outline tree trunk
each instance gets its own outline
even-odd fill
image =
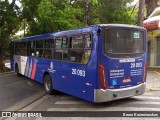
[[[0,72],[5,72],[5,63],[4,50],[3,45],[0,45]]]
[[[138,18],[138,23],[137,21],[138,26],[144,27],[143,26],[144,14],[144,10],[145,0],[139,0],[139,5]]]

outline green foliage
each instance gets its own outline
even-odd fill
[[[4,49],[7,49],[7,47],[11,38],[17,38],[17,36],[13,36],[18,30],[22,30],[25,28],[26,34],[27,32],[26,36],[28,36],[46,33],[50,32],[54,32],[64,30],[76,28],[81,27],[86,25],[90,25],[104,23],[121,23],[134,24],[136,23],[137,11],[132,14],[132,16],[131,17],[132,9],[126,7],[126,3],[134,0],[17,0],[21,2],[22,6],[21,10],[17,5],[16,6],[15,0],[11,0],[11,4],[8,0],[1,0],[0,3],[0,61],[1,65],[0,66],[4,65],[3,59],[5,52],[4,54]],[[0,72],[1,70],[3,68],[0,68]]]
[[[20,12],[21,12],[19,8],[15,3],[16,0],[12,0],[10,4],[8,0],[2,0],[4,1],[0,1],[0,72],[1,72],[5,71],[4,60],[5,60],[5,56],[7,52],[6,51],[8,47],[11,35],[12,35],[18,30],[20,21],[21,21],[21,16]]]
[[[134,17],[130,17],[130,13],[131,9],[126,8],[126,3],[134,0],[77,0],[70,2],[72,1],[66,0],[35,0],[37,1],[29,0],[21,0],[24,9],[23,10],[23,17],[26,19],[27,23],[27,36],[39,34],[64,30],[80,27],[81,27],[87,24],[90,25],[104,23],[118,23],[135,24],[135,20]]]
[[[4,46],[8,46],[9,39],[11,35],[12,35],[18,30],[20,21],[21,20],[20,16],[21,18],[20,14],[20,10],[16,4],[15,5],[15,0],[11,0],[13,1],[10,3],[6,0],[4,1],[0,1],[0,22],[1,20],[0,25],[0,41],[1,45],[0,46],[2,45]]]
[[[52,32],[74,28],[76,28],[82,26],[82,24],[80,20],[76,18],[82,16],[81,8],[79,7],[75,8],[67,1],[69,0],[42,0],[38,2],[40,3],[36,5],[37,9],[34,8],[34,9],[30,11],[26,10],[28,9],[27,5],[25,8],[24,6],[24,11],[28,11],[31,15],[26,17],[28,26],[28,35],[33,35],[45,33]],[[23,1],[25,6],[26,5],[28,4],[24,3],[27,1]],[[31,9],[32,9],[31,5],[30,8]]]
[[[99,18],[101,23],[121,23],[130,24],[134,24],[134,20],[131,16],[130,18],[130,15],[128,11],[130,10],[126,7],[126,3],[129,2],[134,1],[132,0],[106,0],[108,1],[104,0],[99,0],[98,7],[98,18]]]

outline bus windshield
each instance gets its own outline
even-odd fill
[[[129,54],[142,53],[144,50],[144,32],[140,30],[134,29],[106,29],[105,32],[105,51],[106,53],[115,54]]]

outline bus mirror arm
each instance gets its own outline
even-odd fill
[[[99,28],[97,31],[97,35],[100,35],[102,30]]]

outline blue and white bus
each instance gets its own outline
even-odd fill
[[[16,71],[18,75],[23,75],[28,77],[40,83],[44,84],[44,87],[47,93],[50,94],[55,90],[63,92],[83,99],[88,101],[95,102],[104,102],[139,95],[143,94],[145,91],[146,82],[147,44],[147,33],[145,29],[141,27],[129,25],[117,24],[102,24],[98,25],[90,26],[71,30],[63,31],[28,37],[13,41],[12,44],[11,65],[12,70]]]

